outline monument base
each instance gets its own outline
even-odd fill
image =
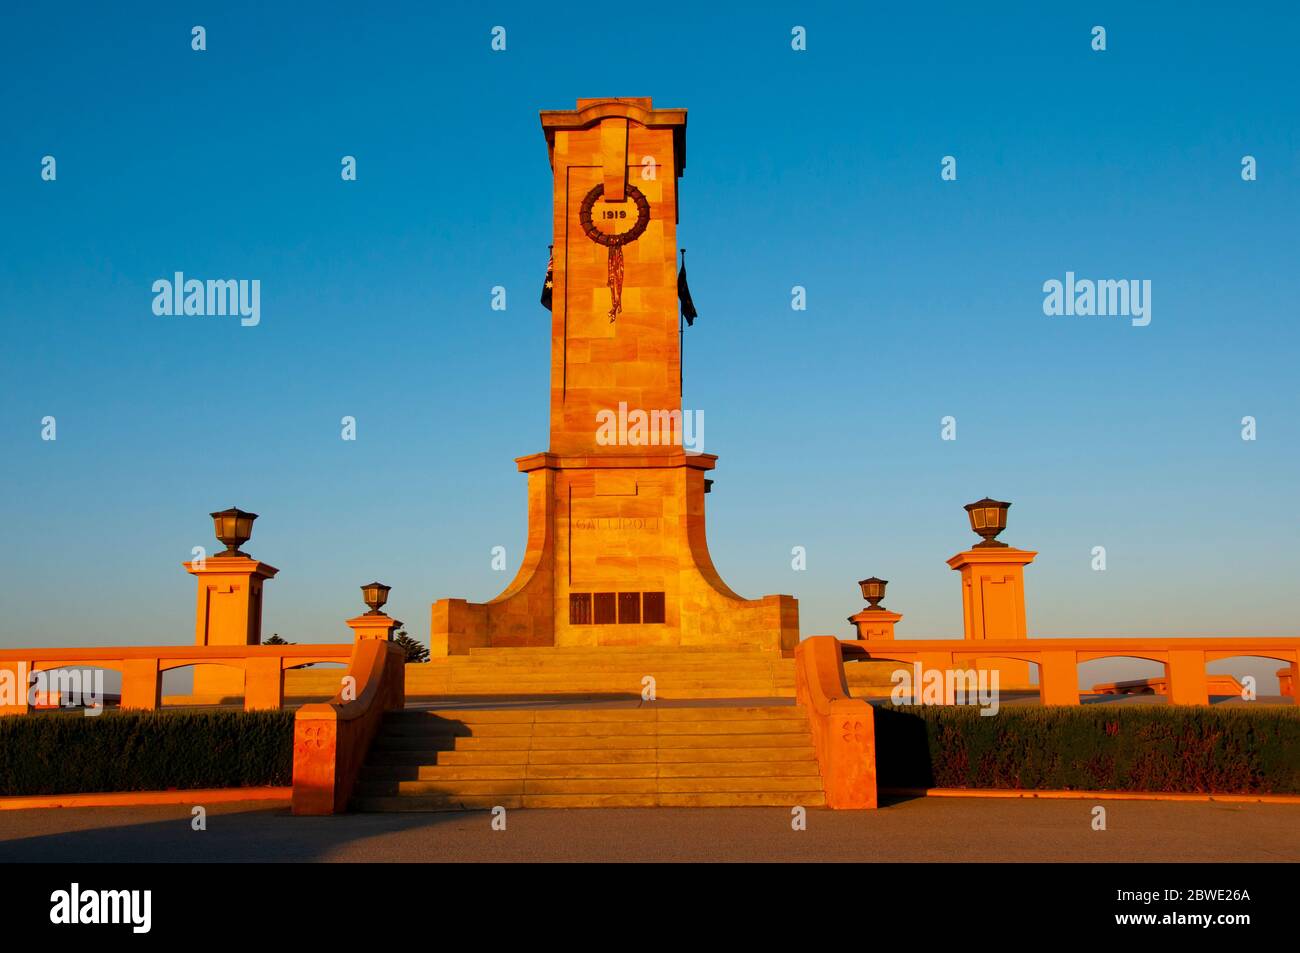
[[[653,453],[571,457],[547,453],[518,458],[519,469],[528,474],[529,514],[528,544],[517,576],[502,594],[486,604],[444,598],[432,606],[430,647],[432,656],[464,655],[472,649],[510,647],[596,648],[600,647],[719,648],[758,648],[791,657],[799,637],[797,599],[785,594],[745,600],[730,589],[715,570],[708,553],[704,521],[704,474],[715,466],[716,456],[666,448]]]

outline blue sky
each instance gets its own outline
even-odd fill
[[[0,289],[3,460],[2,645],[162,643],[192,640],[194,584],[179,565],[196,545],[213,546],[207,512],[233,504],[261,513],[249,551],[282,570],[268,586],[265,627],[296,641],[340,641],[370,578],[393,585],[390,609],[424,639],[433,599],[494,597],[517,568],[526,532],[525,484],[511,458],[546,448],[549,316],[536,302],[550,239],[550,173],[536,113],[596,95],[642,96],[690,110],[680,229],[700,318],[686,336],[685,406],[705,412],[707,450],[720,456],[707,516],[714,563],[737,592],[798,595],[804,633],[848,633],[844,618],[861,607],[854,580],[883,575],[904,636],[960,635],[960,586],[944,559],[973,542],[961,505],[986,494],[1013,501],[1006,541],[1041,552],[1026,574],[1030,629],[1037,635],[1294,634],[1297,443],[1296,388],[1300,131],[1293,99],[1300,17],[1290,5],[1090,4],[931,5],[903,10],[745,3],[714,10],[583,5],[568,16],[527,4],[447,11],[430,4],[136,4],[6,8],[0,28]],[[151,283],[173,274],[261,279],[261,322],[153,315]],[[1153,321],[1043,315],[1043,283],[1065,276],[1150,279]],[[340,181],[341,156],[357,156],[358,181]],[[357,417],[358,441],[339,440],[342,416]],[[808,311],[790,310],[791,286],[807,287]],[[507,547],[509,573],[490,569],[494,545]],[[807,52],[790,50],[792,26],[808,28]],[[940,181],[942,156],[957,157],[958,180]],[[507,311],[489,309],[492,286],[508,288]],[[190,50],[192,25],[206,26],[208,50]],[[939,439],[943,416],[957,417],[957,441]],[[507,27],[507,51],[489,49],[494,25]],[[40,440],[43,416],[57,417],[58,440]],[[794,545],[807,547],[808,571],[791,571]],[[57,158],[57,181],[41,181],[42,156]],[[1258,181],[1241,181],[1245,154],[1257,157]],[[1107,51],[1089,48],[1095,24],[1107,27]],[[1258,440],[1240,439],[1244,415],[1258,419]],[[1107,547],[1107,571],[1090,569],[1095,545]]]

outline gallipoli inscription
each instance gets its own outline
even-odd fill
[[[657,517],[644,518],[640,517],[602,517],[600,518],[574,518],[571,523],[573,529],[582,530],[617,531],[621,532],[632,531],[649,531],[656,532],[660,530],[661,519]]]

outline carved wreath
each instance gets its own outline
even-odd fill
[[[640,237],[648,226],[650,217],[649,202],[641,191],[633,185],[629,184],[625,187],[627,195],[632,199],[637,208],[637,221],[629,231],[617,234],[606,234],[595,227],[592,217],[595,202],[604,195],[604,184],[597,184],[587,193],[580,207],[580,223],[585,233],[592,241],[607,247],[621,246],[630,243]]]
[[[604,193],[604,184],[598,184],[587,193],[580,207],[580,223],[586,235],[594,242],[608,248],[608,275],[607,282],[611,296],[611,307],[608,313],[611,323],[621,311],[621,295],[623,280],[623,246],[637,240],[649,224],[650,210],[648,201],[640,190],[629,183],[626,187],[626,194],[631,197],[637,208],[637,220],[630,230],[617,234],[605,234],[594,226],[592,212],[595,203]]]

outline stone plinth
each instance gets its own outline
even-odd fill
[[[353,630],[355,639],[359,641],[370,639],[391,640],[394,632],[402,623],[381,612],[377,613],[366,613],[347,620],[347,625]]]
[[[948,560],[948,566],[961,573],[962,589],[964,638],[969,641],[1027,639],[1026,617],[1022,569],[1036,558],[1037,553],[1008,546],[977,547],[957,554]],[[1000,670],[1001,689],[1030,688],[1029,663],[1021,660],[1002,659],[985,665],[982,659],[978,667]]]
[[[847,619],[856,627],[857,639],[863,641],[893,641],[895,625],[903,618],[902,614],[892,612],[883,608],[867,608]]]
[[[277,575],[278,569],[250,557],[240,556],[213,556],[203,560],[184,563],[186,570],[197,577],[198,586],[196,607],[195,640],[197,645],[255,645],[261,642],[262,596],[264,581]],[[215,665],[197,665],[193,667],[194,696],[225,697],[242,695],[244,691],[244,672],[237,668]]]

